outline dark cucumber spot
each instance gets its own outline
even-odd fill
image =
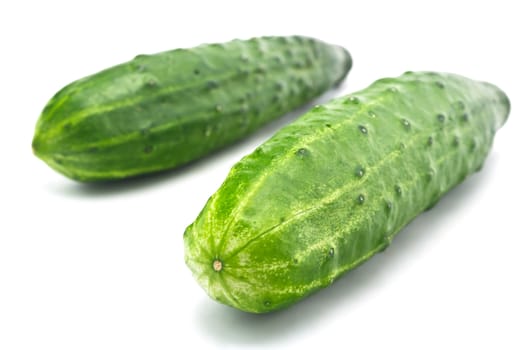
[[[264,66],[260,65],[257,68],[256,66],[255,73],[262,74],[266,73],[266,68]]]
[[[427,174],[427,180],[430,181],[434,178],[434,172],[432,169],[428,171]]]
[[[365,173],[365,171],[364,167],[360,166],[357,167],[355,172],[357,177],[363,177]]]
[[[149,88],[157,87],[158,85],[158,84],[155,80],[151,79],[152,80],[148,80],[146,84],[146,87],[151,87]]]
[[[294,62],[293,63],[293,67],[297,68],[298,69],[302,68],[303,66],[302,62],[300,61],[296,61]]]
[[[295,155],[301,158],[302,158],[306,157],[310,155],[310,152],[305,148],[300,148],[296,151]]]
[[[402,189],[400,185],[396,185],[395,188],[395,192],[399,195],[403,194],[402,193]]]
[[[210,90],[215,89],[219,87],[219,83],[218,82],[214,80],[211,80],[207,82],[207,88]]]
[[[363,134],[367,135],[368,133],[368,131],[366,127],[361,125],[359,125],[358,128],[362,134]]]
[[[278,64],[282,63],[283,59],[279,56],[274,56],[273,59],[274,62]]]

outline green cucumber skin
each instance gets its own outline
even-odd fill
[[[222,44],[207,44],[188,49],[178,49],[152,55],[140,55],[131,61],[113,67],[72,83],[60,90],[46,105],[37,123],[32,146],[35,154],[60,173],[79,181],[111,180],[174,168],[189,162],[240,139],[267,122],[280,116],[309,101],[343,80],[352,65],[351,57],[344,48],[306,37],[293,36],[289,37],[264,37],[247,40],[235,40]]]
[[[357,266],[387,247],[394,236],[418,214],[434,205],[440,197],[470,174],[480,169],[490,149],[496,130],[504,124],[510,111],[510,103],[506,95],[494,85],[475,81],[453,74],[426,72],[408,72],[400,77],[378,80],[366,89],[316,107],[280,131],[233,167],[223,184],[209,200],[197,218],[185,231],[184,238],[186,263],[201,286],[217,301],[248,312],[261,313],[281,309],[330,284],[343,273]]]

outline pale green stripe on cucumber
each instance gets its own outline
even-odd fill
[[[195,221],[187,229],[184,235],[186,262],[199,282],[213,299],[245,311],[259,313],[283,308],[330,284],[338,277],[386,248],[395,235],[418,214],[434,205],[441,196],[473,172],[480,169],[491,147],[495,133],[505,122],[511,106],[506,95],[493,85],[452,74],[428,72],[408,72],[397,78],[381,79],[365,89],[314,108],[291,124],[285,127],[234,166],[220,188],[209,200]]]

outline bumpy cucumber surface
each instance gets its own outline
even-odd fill
[[[220,302],[248,312],[261,313],[283,308],[330,284],[343,273],[357,266],[387,247],[396,233],[422,211],[433,206],[442,195],[482,166],[497,130],[506,120],[510,107],[508,97],[494,85],[450,74],[427,72],[408,72],[400,77],[379,80],[363,90],[316,107],[280,131],[233,167],[225,181],[184,234],[186,262],[197,280],[210,296]]]
[[[224,44],[209,44],[187,49],[179,49],[152,55],[140,55],[131,61],[108,69],[72,83],[61,90],[49,101],[38,120],[32,146],[35,154],[56,170],[73,179],[84,181],[111,180],[173,168],[192,161],[241,138],[267,122],[286,113],[319,95],[344,79],[351,66],[351,57],[345,49],[311,38],[295,36],[291,37],[266,37],[232,41]]]

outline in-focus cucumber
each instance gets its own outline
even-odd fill
[[[474,171],[480,169],[491,147],[496,130],[505,124],[511,106],[506,95],[493,85],[451,74],[427,72],[408,72],[400,77],[380,80],[363,90],[316,107],[280,131],[233,167],[225,181],[184,234],[186,262],[197,280],[210,296],[220,302],[248,312],[261,313],[283,308],[330,284],[343,273],[357,266],[387,247],[395,235],[418,214],[434,205],[440,197]]]
[[[307,102],[343,80],[351,66],[351,57],[345,49],[311,38],[295,36],[291,37],[266,37],[232,41],[224,44],[209,44],[187,49],[179,49],[152,55],[140,55],[131,61],[108,69],[70,84],[62,89],[49,101],[38,120],[32,146],[35,154],[56,170],[73,179],[87,181],[118,179],[173,168],[192,161],[241,138],[267,122],[278,117]]]

